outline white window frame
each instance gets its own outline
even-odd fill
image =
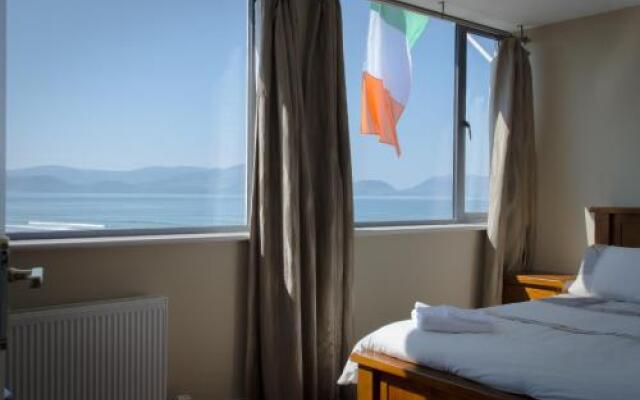
[[[254,50],[255,32],[255,0],[245,0],[247,4],[247,54],[246,69],[247,73],[246,128],[247,139],[245,167],[246,191],[245,214],[245,221],[244,225],[225,226],[221,225],[215,226],[164,228],[119,229],[54,231],[38,232],[17,232],[5,233],[12,240],[20,241],[74,239],[84,239],[126,237],[133,237],[153,236],[164,237],[178,235],[205,235],[218,236],[227,234],[231,237],[237,237],[239,233],[249,232],[252,177],[253,151],[253,117],[255,106],[255,54]],[[0,75],[0,108],[0,184],[5,188],[6,174],[5,166],[6,145],[6,125],[4,120],[6,109],[5,71],[6,45],[6,8],[7,0],[0,0],[0,17],[2,21],[0,25]],[[0,195],[0,232],[5,230],[5,210],[6,192],[2,191]]]
[[[466,188],[466,148],[467,122],[467,101],[466,97],[467,91],[467,68],[468,46],[467,35],[472,34],[500,41],[501,36],[478,29],[456,24],[455,69],[455,108],[454,141],[454,220],[459,223],[487,222],[487,212],[471,213],[466,210],[465,194]],[[488,138],[491,142],[493,135],[491,131]],[[492,142],[488,150],[492,152]]]
[[[127,229],[117,229],[86,231],[32,232],[16,232],[7,234],[13,240],[46,240],[130,237],[156,236],[163,237],[178,235],[229,235],[234,237],[249,231],[251,203],[251,192],[253,184],[252,167],[254,157],[254,123],[256,72],[255,45],[256,9],[255,4],[257,0],[247,0],[247,113],[246,130],[247,138],[245,171],[246,183],[245,225],[171,228]],[[467,226],[486,222],[487,213],[467,213],[465,209],[465,139],[466,131],[463,123],[465,118],[466,106],[466,61],[467,51],[466,34],[471,33],[499,40],[505,37],[504,33],[461,24],[456,21],[455,43],[455,69],[453,170],[453,188],[452,219],[435,220],[379,221],[356,222],[355,226],[360,230],[380,228],[384,230],[413,231],[421,225],[427,228],[452,225]],[[6,174],[5,167],[6,143],[5,117],[6,107],[5,73],[6,43],[6,0],[0,0],[0,35],[0,126],[0,184],[5,187]],[[414,11],[433,15],[433,12],[393,0],[383,0],[397,6],[405,7]],[[0,195],[0,229],[5,230],[5,194]],[[439,19],[445,15],[436,15]]]
[[[496,30],[491,30],[478,26],[471,26],[471,23],[463,24],[453,18],[443,18],[444,14],[435,15],[427,10],[396,0],[383,0],[382,2],[409,9],[415,12],[426,14],[436,18],[452,20],[455,24],[455,42],[454,61],[455,65],[454,80],[454,106],[453,153],[453,173],[452,218],[448,219],[415,220],[403,221],[367,221],[357,222],[355,226],[360,228],[417,226],[483,224],[487,221],[487,212],[476,213],[467,212],[465,201],[466,173],[466,137],[467,131],[465,123],[466,119],[467,62],[467,34],[473,34],[497,40],[503,39],[507,34]]]

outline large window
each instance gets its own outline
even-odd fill
[[[158,228],[166,229],[246,225],[247,94],[247,0],[8,0],[7,57],[7,154],[6,231],[34,233],[75,230],[128,230]]]
[[[352,148],[356,222],[368,224],[400,224],[442,221],[467,221],[483,219],[487,209],[490,139],[489,131],[490,71],[497,44],[495,39],[468,31],[454,23],[431,17],[411,51],[413,68],[410,97],[397,126],[397,131],[402,153],[398,156],[393,146],[379,143],[377,136],[361,134],[361,92],[363,77],[363,64],[366,58],[369,17],[372,2],[361,0],[343,2],[344,40],[349,118]]]
[[[248,105],[254,99],[246,94],[252,80],[250,0],[7,0],[7,140],[6,231],[18,237],[87,234],[112,234],[188,230],[247,229]],[[397,126],[401,156],[393,146],[379,143],[377,136],[361,135],[361,92],[372,2],[361,0],[342,1],[348,105],[352,147],[356,221],[365,224],[408,224],[481,220],[487,209],[490,143],[489,118],[491,66],[497,47],[497,39],[432,16],[412,45],[410,95]]]

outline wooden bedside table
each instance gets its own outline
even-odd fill
[[[541,299],[555,296],[562,293],[565,287],[568,282],[575,279],[575,275],[569,275],[549,273],[537,273],[506,274],[504,278],[503,291],[503,304]]]

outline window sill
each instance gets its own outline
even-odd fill
[[[435,232],[469,231],[479,231],[486,230],[487,226],[486,223],[454,223],[450,224],[444,224],[405,226],[378,226],[356,227],[355,233],[356,237],[381,236],[407,234],[417,234]]]
[[[180,234],[169,234],[129,236],[120,236],[73,238],[22,239],[11,241],[11,249],[22,250],[58,248],[101,247],[122,246],[152,245],[157,244],[199,243],[208,242],[238,242],[249,241],[249,231],[240,232],[231,232]],[[413,234],[418,234],[434,232],[475,231],[486,230],[486,223],[471,223],[467,224],[448,224],[404,226],[381,226],[355,227],[355,237],[381,236]]]
[[[179,234],[168,234],[129,236],[118,236],[75,238],[20,239],[21,240],[12,240],[10,245],[12,249],[21,250],[54,248],[102,247],[138,245],[168,244],[189,243],[216,242],[234,242],[247,241],[249,237],[248,231],[242,232],[230,232]]]

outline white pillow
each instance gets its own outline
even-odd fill
[[[629,248],[610,246],[593,246],[587,249],[577,278],[568,290],[571,294],[583,296],[595,296],[617,300],[636,302],[640,302],[640,248]]]
[[[577,277],[569,287],[567,291],[572,295],[589,297],[595,294],[592,292],[594,269],[601,252],[606,246],[592,246],[587,248],[583,257]]]

